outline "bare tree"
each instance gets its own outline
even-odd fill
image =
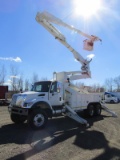
[[[94,93],[98,93],[106,91],[105,90],[104,86],[102,86],[98,83],[99,84],[94,84],[90,86],[88,86],[88,91]]]
[[[23,77],[21,76],[18,80],[17,86],[17,90],[22,91],[23,91]]]
[[[6,74],[6,70],[4,64],[0,69],[0,85],[3,85],[5,82]]]
[[[84,83],[82,82],[76,82],[75,85],[80,88],[83,87],[84,87]]]
[[[105,82],[105,86],[108,91],[112,92],[113,90],[114,82],[113,78],[108,78],[110,79],[106,79]]]
[[[97,92],[97,86],[98,85],[94,84],[90,86],[92,87],[91,88],[90,92]]]
[[[11,65],[10,68],[10,74],[11,84],[11,88],[13,91],[17,91],[18,89],[17,87],[18,83],[17,85],[18,81],[18,70],[15,66]]]
[[[114,82],[116,87],[116,91],[120,91],[120,76],[119,76],[115,78],[114,77]]]
[[[30,87],[30,84],[28,79],[26,79],[25,82],[25,91],[28,91]]]
[[[33,73],[32,80],[32,84],[33,84],[38,81],[39,81],[38,75],[35,73]]]

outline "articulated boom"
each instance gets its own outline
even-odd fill
[[[67,72],[71,80],[83,79],[84,78],[89,78],[91,77],[91,73],[89,67],[89,63],[91,62],[85,59],[73,48],[68,44],[64,35],[54,27],[52,23],[62,26],[74,31],[83,36],[88,38],[88,39],[84,41],[85,45],[84,49],[89,50],[89,51],[93,49],[94,42],[100,40],[101,42],[101,39],[95,36],[91,36],[75,28],[74,27],[67,24],[61,20],[59,19],[47,12],[43,12],[41,13],[37,13],[36,18],[37,22],[39,23],[45,28],[58,40],[72,52],[74,57],[78,61],[82,64],[81,71],[77,71]]]

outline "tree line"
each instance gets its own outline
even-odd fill
[[[109,78],[105,79],[105,81],[103,85],[98,84],[94,84],[89,86],[87,86],[83,83],[80,82],[76,83],[77,86],[85,89],[85,88],[90,92],[106,92],[104,91],[113,92],[120,92],[120,75],[114,78]]]
[[[0,85],[9,85],[9,90],[15,91],[19,91],[21,90],[25,91],[30,90],[32,84],[35,82],[42,80],[47,80],[47,78],[39,78],[38,74],[37,73],[33,73],[29,79],[24,79],[23,73],[21,73],[17,67],[13,65],[10,65],[9,72],[6,69],[4,65],[3,65],[1,66],[0,67]],[[76,85],[81,88],[84,89],[85,89],[90,92],[100,92],[111,91],[109,92],[115,91],[120,92],[120,75],[114,78],[109,78],[105,79],[105,81],[103,85],[99,84],[92,84],[94,85],[87,86],[82,82],[76,82],[75,86]],[[9,78],[7,81],[6,78],[9,74]]]
[[[43,78],[39,79],[38,75],[35,73],[32,74],[30,79],[25,79],[23,73],[21,73],[17,67],[13,65],[10,65],[9,70],[9,71],[6,69],[4,65],[0,66],[0,85],[7,85],[9,86],[9,90],[14,91],[18,91],[22,90],[25,91],[30,90],[32,84],[37,81],[42,80],[47,80],[47,78]],[[8,79],[5,78],[9,77],[8,78]]]

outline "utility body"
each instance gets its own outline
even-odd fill
[[[87,78],[91,78],[91,72],[89,67],[90,59],[89,61],[83,58],[66,40],[65,36],[58,31],[53,25],[54,24],[60,25],[76,32],[87,38],[84,42],[84,49],[89,51],[93,50],[94,42],[97,41],[101,41],[101,39],[95,36],[91,36],[69,25],[47,12],[40,12],[42,13],[37,13],[36,18],[37,22],[39,23],[47,30],[61,43],[71,51],[74,57],[81,65],[81,71],[73,71],[65,72],[53,73],[53,80],[49,81],[42,81],[34,83],[30,92],[26,92],[13,95],[12,100],[8,108],[9,112],[10,112],[11,120],[16,123],[22,123],[27,120],[28,124],[35,129],[39,129],[45,126],[49,117],[50,118],[57,116],[67,116],[82,124],[89,125],[87,121],[76,113],[83,111],[90,117],[97,116],[101,114],[102,109],[108,112],[114,116],[117,116],[114,112],[108,109],[101,101],[101,96],[89,93],[85,90],[79,88],[72,83],[71,84],[71,80],[75,80]]]

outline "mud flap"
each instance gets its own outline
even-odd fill
[[[102,109],[105,111],[109,113],[114,117],[118,117],[116,113],[108,108],[109,107],[105,106],[105,104],[101,104]]]
[[[79,116],[78,115],[74,110],[67,105],[65,106],[67,111],[66,113],[66,117],[67,116],[73,119],[79,123],[84,124],[88,127],[89,127],[89,124],[86,120]]]

